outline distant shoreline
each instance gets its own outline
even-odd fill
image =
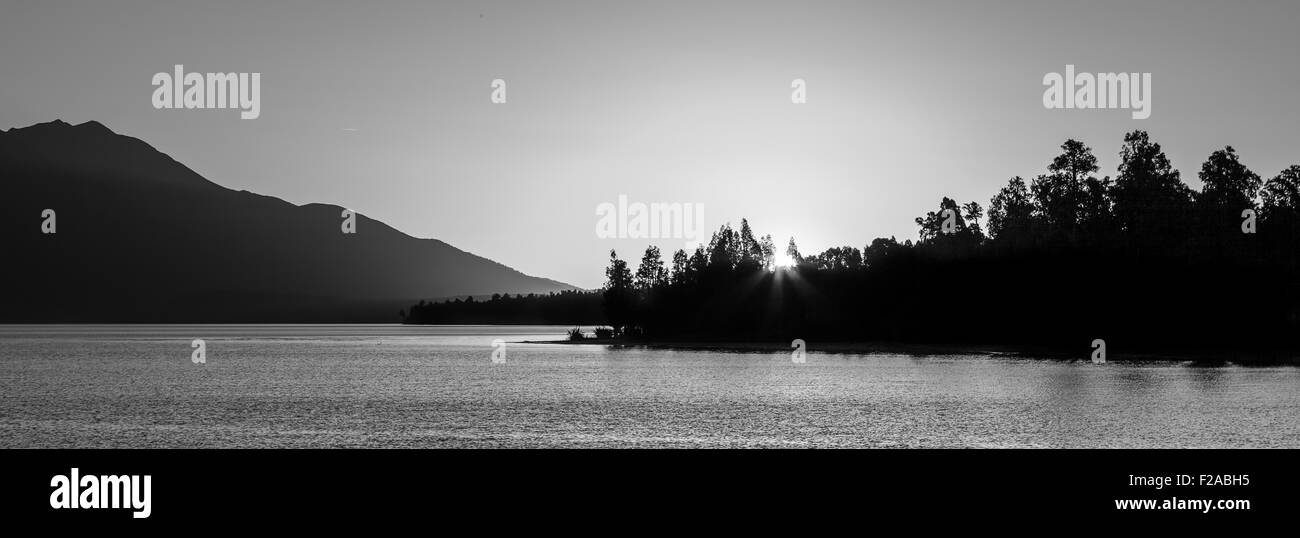
[[[842,354],[898,354],[932,356],[977,355],[1008,358],[1090,362],[1090,349],[1085,343],[1073,349],[1056,346],[1026,346],[979,344],[938,344],[883,342],[807,342],[806,351]],[[1194,350],[1154,351],[1145,349],[1132,352],[1111,351],[1107,362],[1189,362],[1209,365],[1229,363],[1248,366],[1300,366],[1300,354],[1288,351],[1230,350]],[[676,340],[654,341],[617,338],[588,338],[581,340],[521,341],[528,344],[597,345],[653,349],[765,353],[790,352],[794,349],[787,343],[772,341],[704,341]]]

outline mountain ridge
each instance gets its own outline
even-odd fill
[[[273,196],[224,187],[204,177],[141,139],[118,134],[97,120],[74,125],[58,120],[0,131],[0,191],[8,207],[0,218],[0,235],[11,258],[1,292],[9,299],[0,308],[0,322],[330,322],[399,321],[398,310],[418,299],[499,293],[548,293],[579,288],[557,281],[528,275],[434,238],[418,238],[358,213],[355,234],[342,233],[342,206],[320,203],[295,204]],[[42,234],[43,210],[55,209],[55,234]]]

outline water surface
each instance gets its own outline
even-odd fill
[[[259,325],[80,326],[0,326],[0,447],[1026,447],[1300,447],[1300,368],[1193,367],[1189,363],[1093,364],[977,355],[827,354],[810,351],[805,364],[793,364],[788,353],[743,353],[512,343],[561,338],[566,327],[501,326]],[[191,340],[206,341],[206,364],[191,363]],[[495,339],[507,341],[504,364],[491,361]]]

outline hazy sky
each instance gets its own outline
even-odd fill
[[[1073,136],[1095,148],[1104,174],[1113,175],[1124,132],[1148,129],[1195,189],[1200,163],[1214,150],[1231,143],[1248,166],[1267,178],[1300,159],[1300,116],[1294,99],[1300,89],[1300,2],[1045,2],[752,2],[234,2],[35,2],[0,0],[0,130],[59,118],[74,123],[97,119],[120,133],[139,137],[221,185],[280,197],[294,203],[322,202],[344,205],[418,237],[434,237],[532,274],[587,287],[600,286],[609,249],[637,259],[647,241],[597,239],[595,207],[626,193],[632,201],[704,203],[707,229],[747,216],[758,233],[771,233],[781,247],[793,235],[805,253],[845,244],[860,247],[876,236],[916,237],[913,217],[935,208],[942,195],[983,204],[1012,176],[1041,174],[1063,140]],[[230,110],[154,110],[151,77],[180,63],[190,72],[261,72],[261,118],[246,121]],[[1043,75],[1063,71],[1068,62],[1082,72],[1151,72],[1152,117],[1135,121],[1126,110],[1045,110]],[[507,104],[490,103],[490,82],[498,77],[508,82]],[[808,103],[791,104],[791,79],[807,81]],[[663,240],[665,251],[681,241]]]

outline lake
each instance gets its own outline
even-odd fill
[[[983,355],[819,354],[813,341],[804,364],[794,364],[789,353],[695,351],[515,342],[563,339],[566,327],[502,326],[299,325],[19,326],[0,326],[0,447],[98,448],[103,447],[878,447],[1300,447],[1300,369],[1293,367],[1200,367],[1174,362],[1092,364]],[[204,339],[206,363],[193,363],[191,341]],[[503,363],[493,362],[495,339],[505,340]]]

